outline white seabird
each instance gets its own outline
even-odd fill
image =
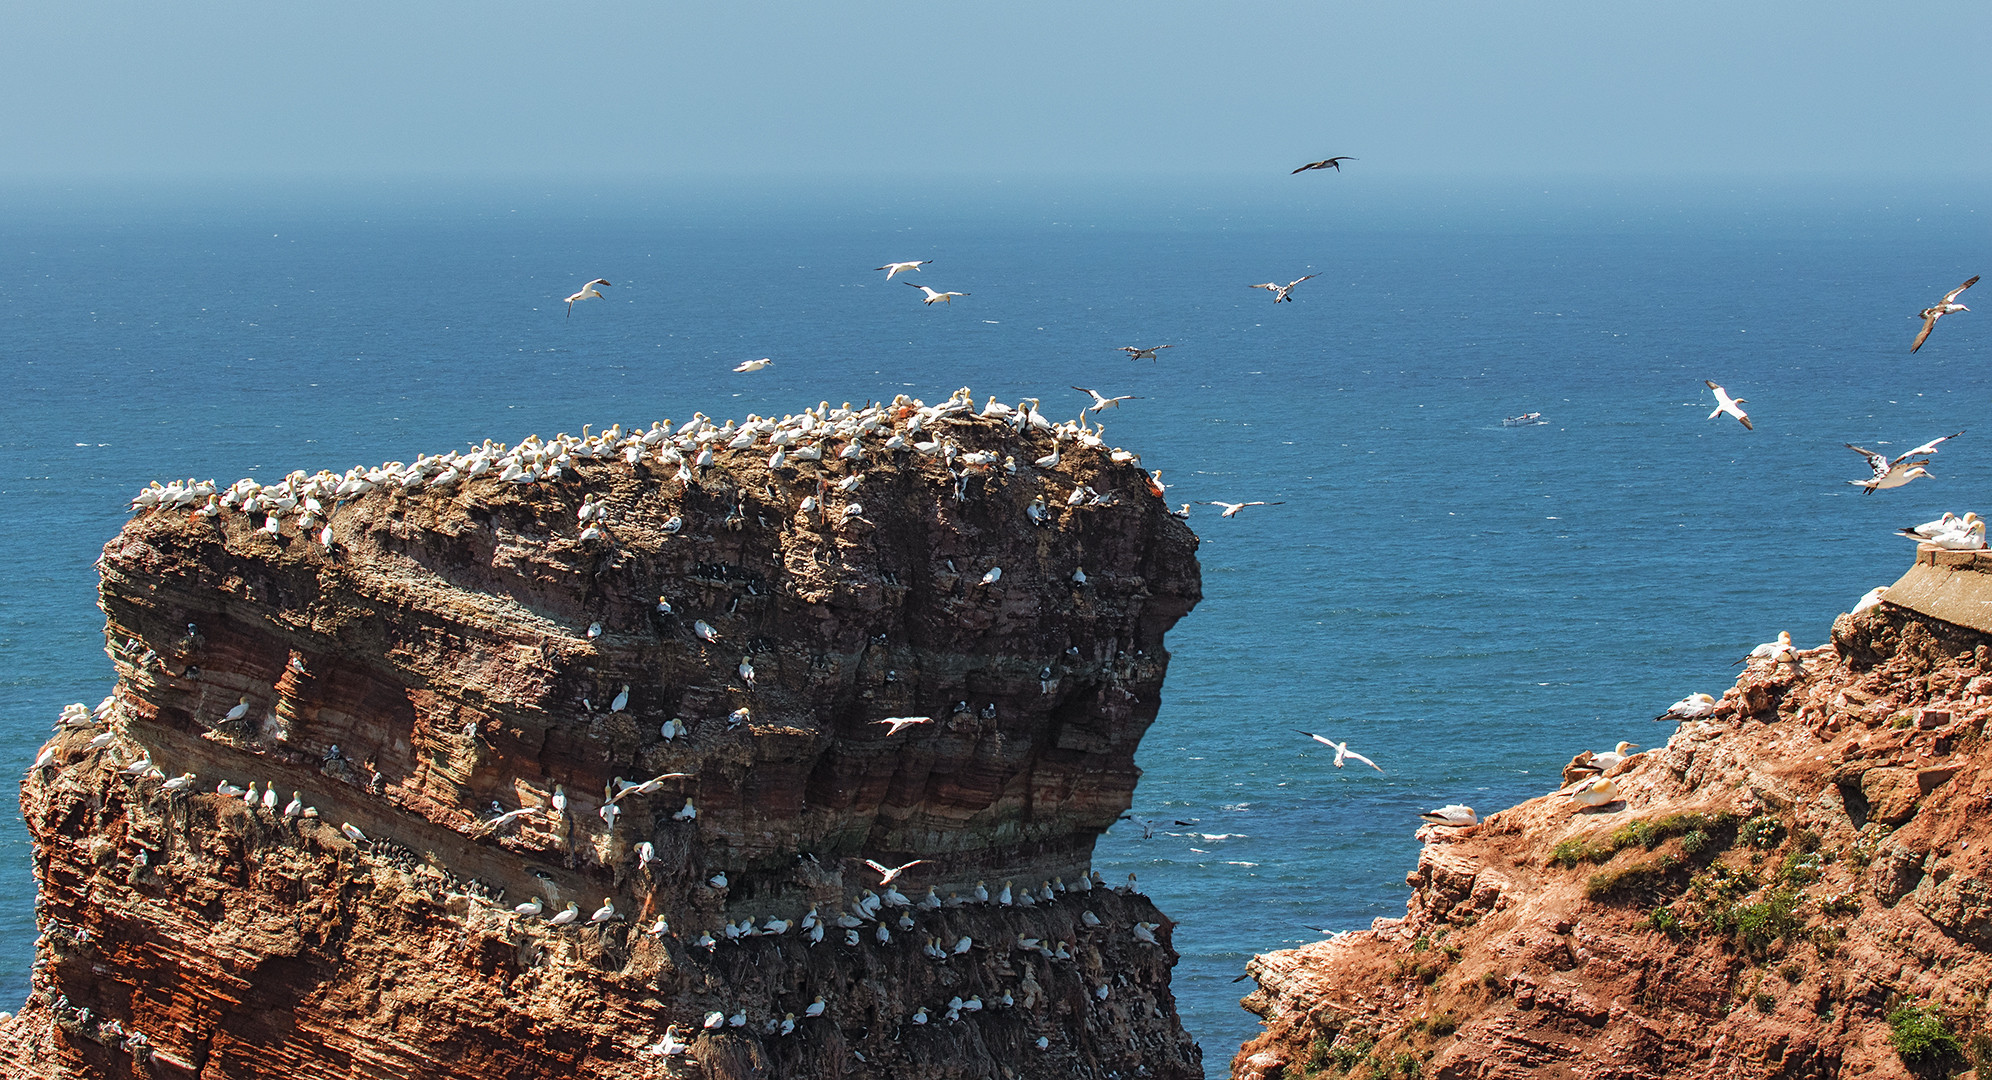
[[[543,911],[543,903],[540,897],[535,896],[531,901],[514,906],[513,910],[516,914],[524,916],[537,916]]]
[[[610,705],[610,713],[622,713],[627,707],[629,701],[630,685],[624,683],[619,693],[615,696]]]
[[[1200,500],[1198,504],[1207,505],[1215,505],[1225,507],[1220,516],[1224,518],[1229,518],[1238,514],[1243,508],[1251,506],[1283,505],[1284,501],[1254,501],[1235,503],[1211,500]]]
[[[1859,614],[1880,604],[1887,590],[1888,586],[1877,586],[1864,594],[1851,609],[1851,614]]]
[[[1619,793],[1613,781],[1604,777],[1597,777],[1592,779],[1581,781],[1563,792],[1566,796],[1587,807],[1596,807],[1610,804],[1619,798]]]
[[[1120,351],[1128,352],[1130,360],[1148,359],[1152,361],[1158,360],[1157,353],[1161,350],[1173,347],[1175,345],[1163,345],[1149,348],[1144,348],[1129,346],[1119,347]]]
[[[733,368],[733,372],[752,372],[764,369],[772,364],[771,358],[764,357],[760,359],[745,361]]]
[[[1926,455],[1936,454],[1939,444],[1964,433],[1960,431],[1952,435],[1932,440],[1890,459],[1881,454],[1850,444],[1842,444],[1861,455],[1868,463],[1872,471],[1871,477],[1865,480],[1847,481],[1850,485],[1863,487],[1865,494],[1872,494],[1875,490],[1895,488],[1906,485],[1914,479],[1931,475],[1922,467],[1929,463]]]
[[[1131,395],[1125,395],[1113,397],[1107,397],[1092,389],[1076,386],[1071,387],[1092,397],[1093,404],[1083,411],[1098,412],[1108,408],[1116,408],[1120,402],[1127,400],[1138,400],[1139,396]]]
[[[920,289],[924,294],[923,303],[929,305],[936,302],[945,302],[951,304],[952,297],[970,295],[963,292],[941,292],[920,284],[908,282],[909,286]]]
[[[1637,746],[1627,741],[1619,741],[1613,750],[1594,752],[1591,757],[1591,764],[1601,771],[1608,770],[1619,764],[1627,758],[1635,755],[1628,753]]]
[[[1340,768],[1344,766],[1345,759],[1352,759],[1368,765],[1380,773],[1385,772],[1372,761],[1366,757],[1348,749],[1346,742],[1338,742],[1317,734],[1301,731],[1301,733],[1318,742],[1335,750],[1334,766]]]
[[[598,291],[597,286],[609,287],[613,284],[604,279],[597,278],[588,282],[577,292],[565,298],[568,317],[571,317],[572,307],[575,302],[591,298],[601,298],[603,294]]]
[[[250,710],[249,698],[245,695],[238,698],[238,703],[227,711],[224,718],[229,721],[238,721],[243,719]]]
[[[1774,665],[1778,663],[1790,663],[1795,665],[1799,662],[1789,632],[1781,630],[1776,641],[1764,643],[1757,646],[1743,658],[1735,662],[1732,666],[1744,665],[1753,660],[1762,659],[1769,659]]]
[[[896,273],[904,271],[918,271],[921,266],[929,264],[934,260],[919,260],[913,261],[892,262],[874,269],[887,272],[888,280],[891,280]]]
[[[591,924],[598,924],[609,920],[615,917],[616,911],[611,897],[605,897],[602,906],[592,913],[589,920]]]
[[[1448,804],[1431,811],[1420,814],[1421,819],[1432,824],[1453,827],[1465,827],[1477,824],[1477,819],[1474,810],[1469,806],[1461,804]]]
[[[367,843],[367,838],[363,832],[349,822],[342,822],[340,827],[343,834],[355,843]]]
[[[915,866],[930,862],[930,860],[918,859],[896,867],[889,867],[877,861],[868,858],[863,861],[872,869],[881,875],[881,886],[889,886],[906,871]]]
[[[1714,712],[1717,702],[1717,698],[1705,693],[1693,693],[1671,705],[1666,712],[1654,718],[1655,721],[1675,720],[1682,721],[1703,719]]]
[[[1947,293],[1937,305],[1923,310],[1918,314],[1925,320],[1923,325],[1912,345],[1912,353],[1916,352],[1927,339],[1937,322],[1942,316],[1962,311],[1970,311],[1968,307],[1955,302],[1958,296],[1978,282],[1980,276],[1974,275],[1958,287]]]
[[[889,725],[890,729],[887,733],[887,737],[898,734],[906,728],[931,722],[932,718],[927,716],[915,716],[913,717],[890,717],[879,720],[873,723]]]
[[[1731,398],[1726,389],[1710,380],[1704,380],[1705,384],[1714,392],[1717,403],[1716,409],[1708,415],[1710,420],[1725,413],[1732,415],[1748,430],[1753,430],[1753,426],[1745,412],[1737,406],[1746,403],[1747,399]]]
[[[580,910],[578,902],[570,901],[564,910],[554,915],[547,921],[554,926],[567,925],[575,922],[579,917]]]
[[[1270,290],[1274,295],[1274,302],[1290,302],[1290,291],[1300,283],[1319,275],[1311,274],[1294,280],[1284,285],[1272,282],[1251,285],[1248,287]]]

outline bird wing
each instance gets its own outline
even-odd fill
[[[1302,165],[1302,166],[1293,170],[1290,175],[1298,174],[1299,172],[1327,167],[1328,161],[1318,161]]]
[[[1345,749],[1339,752],[1348,758],[1358,761],[1368,765],[1380,773],[1384,771],[1371,760],[1364,756],[1351,750]]]
[[[863,861],[872,869],[880,874],[889,876],[892,869],[874,860],[868,858]]]
[[[1248,287],[1277,291],[1281,287],[1276,283],[1270,283],[1265,283],[1249,285]]]
[[[1737,408],[1734,412],[1734,414],[1742,425],[1748,430],[1755,430],[1747,415]]]
[[[1310,274],[1292,281],[1285,287],[1290,289],[1300,283],[1319,275],[1315,274]]]
[[[1881,454],[1849,444],[1842,444],[1863,456],[1876,477],[1882,477],[1887,475],[1891,468],[1891,462]]]
[[[1980,278],[1975,275],[1945,295],[1942,302],[1947,305],[1955,301],[1958,296],[1978,282]]]
[[[1913,456],[1936,453],[1939,444],[1949,439],[1957,437],[1964,433],[1960,431],[1952,435],[1932,440],[1906,452],[1894,459],[1895,464]]]
[[[1924,324],[1912,344],[1912,354],[1919,350],[1932,331],[1937,320],[1935,315],[1926,314]]]
[[[1324,736],[1295,729],[1298,732],[1305,735],[1323,745],[1335,748],[1338,744]]]

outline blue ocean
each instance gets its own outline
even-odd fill
[[[1072,385],[1139,397],[1104,415],[1108,438],[1162,472],[1171,500],[1279,501],[1226,519],[1195,506],[1206,599],[1172,634],[1164,707],[1142,747],[1134,814],[1100,842],[1096,865],[1110,881],[1132,873],[1178,925],[1176,993],[1213,1076],[1258,1028],[1233,981],[1250,955],[1402,914],[1419,810],[1461,801],[1487,813],[1549,790],[1575,751],[1666,740],[1650,718],[1690,691],[1722,692],[1744,650],[1785,630],[1812,646],[1864,591],[1901,575],[1913,550],[1891,530],[1992,502],[1992,309],[1948,317],[1913,358],[1916,312],[1992,262],[1992,190],[1937,184],[1658,183],[1392,180],[1350,171],[1260,180],[741,185],[316,186],[9,189],[0,209],[0,766],[20,776],[65,702],[94,703],[110,689],[91,564],[150,479],[275,477],[615,422],[793,411],[823,399],[943,398],[960,385],[1071,417],[1086,400]],[[35,935],[29,850],[15,809],[0,843],[0,1009],[24,998]],[[1962,429],[1930,466],[1935,478],[1868,496],[1844,482],[1867,474],[1848,442],[1891,454]],[[1297,728],[1345,739],[1384,769],[1340,768]],[[1755,431],[1711,412],[1707,378],[1746,400]],[[594,276],[615,284],[567,316],[560,299]],[[1311,275],[1284,304],[1247,285]],[[928,308],[903,280],[968,294]],[[873,266],[913,258],[933,263],[888,282]],[[1165,345],[1157,361],[1130,361],[1117,347]]]

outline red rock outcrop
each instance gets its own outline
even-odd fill
[[[1137,892],[1086,887],[1093,841],[1130,804],[1137,742],[1156,714],[1166,661],[1162,635],[1201,595],[1193,534],[1169,514],[1137,464],[1084,436],[977,416],[956,405],[820,411],[821,461],[728,444],[736,430],[662,443],[716,452],[709,467],[671,467],[636,440],[577,442],[538,483],[398,474],[331,509],[332,543],[240,513],[141,512],[103,552],[101,599],[119,682],[105,726],[66,727],[21,791],[43,897],[33,996],[0,1031],[0,1059],[15,1076],[384,1077],[1201,1076],[1200,1055],[1174,1014],[1168,920]],[[888,906],[847,933],[834,922],[881,885],[864,860],[917,864],[895,882],[909,900],[950,898],[936,909]],[[219,780],[276,792],[276,809],[216,793]],[[981,882],[1020,898],[1012,907],[972,899]],[[606,508],[587,537],[576,511],[594,501]],[[654,1052],[670,1025],[689,1052]],[[891,735],[881,717],[933,718]],[[728,937],[745,920],[787,931]],[[160,773],[129,776],[120,767],[144,756]],[[161,782],[188,771],[196,781],[176,793]],[[548,921],[576,902],[574,925]]]
[[[1233,1059],[1233,1077],[1417,1076],[1439,1078],[1877,1077],[1950,1074],[1992,1054],[1986,988],[1992,984],[1992,755],[1984,736],[1992,705],[1992,636],[1887,603],[1836,622],[1833,645],[1803,654],[1803,665],[1752,663],[1706,721],[1683,723],[1664,747],[1631,757],[1608,773],[1621,798],[1593,809],[1553,795],[1503,810],[1471,828],[1427,827],[1406,916],[1317,944],[1256,957],[1248,966],[1260,987],[1244,1001],[1268,1026]],[[1945,1026],[1956,1046],[1905,1059],[1892,1040],[1889,1017],[1908,1007]]]

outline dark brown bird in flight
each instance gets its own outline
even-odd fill
[[[1979,275],[1975,275],[1947,294],[1939,304],[1923,310],[1919,314],[1924,320],[1923,326],[1912,345],[1912,353],[1916,352],[1927,339],[1937,322],[1942,316],[1971,309],[1955,302],[1958,296],[1975,284],[1979,279]]]
[[[1348,156],[1338,156],[1306,164],[1292,171],[1291,175],[1297,174],[1302,171],[1327,169],[1331,168],[1339,172],[1340,168],[1339,162],[1345,160],[1358,160]]]

